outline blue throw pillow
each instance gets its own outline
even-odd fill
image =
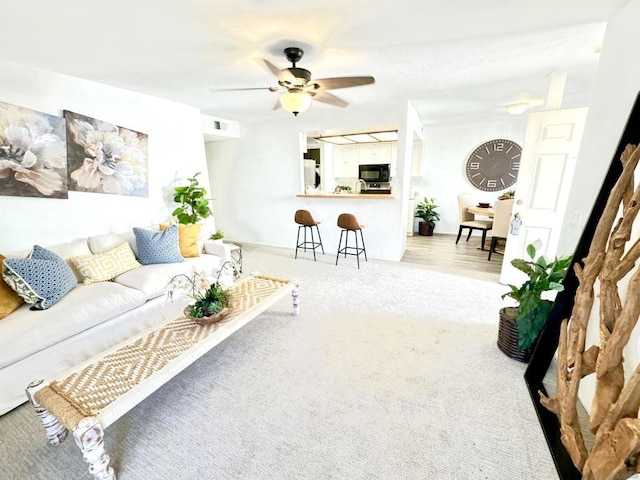
[[[60,257],[54,253],[39,246],[35,245],[28,257],[23,259],[5,259],[3,263],[3,277],[7,284],[23,298],[27,304],[31,304],[31,309],[45,310],[49,308],[56,303],[78,284],[76,277],[69,265]]]
[[[168,229],[161,231],[148,230],[135,227],[133,231],[136,238],[136,242],[138,253],[138,259],[143,265],[169,263],[176,263],[185,261],[179,250],[178,231],[177,225],[172,225]]]

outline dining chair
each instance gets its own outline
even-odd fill
[[[507,199],[505,200],[497,200],[494,205],[494,212],[492,234],[491,242],[488,255],[488,261],[491,261],[492,254],[495,250],[499,240],[506,240],[508,235],[509,227],[514,199]]]
[[[458,194],[459,216],[459,230],[456,241],[457,245],[464,228],[469,230],[466,241],[468,241],[474,229],[482,231],[482,241],[481,250],[485,250],[485,243],[487,231],[492,229],[493,224],[493,220],[476,220],[474,214],[468,212],[467,208],[474,205],[473,195],[467,193],[467,194]]]

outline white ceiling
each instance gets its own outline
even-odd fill
[[[203,113],[234,120],[251,121],[291,114],[272,110],[278,95],[265,90],[226,92],[211,89],[276,86],[275,78],[259,59],[266,58],[281,68],[289,66],[281,50],[287,46],[301,46],[306,52],[298,66],[309,69],[314,78],[370,74],[377,78],[374,85],[331,91],[354,105],[390,105],[411,99],[425,122],[441,122],[464,116],[468,118],[502,110],[505,104],[524,99],[545,99],[552,71],[568,71],[564,106],[586,105],[595,72],[606,20],[628,0],[339,0],[204,0],[43,0],[0,0],[0,58],[186,103],[202,109]],[[315,103],[305,115],[328,110],[340,114],[338,107]]]

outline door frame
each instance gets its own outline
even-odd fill
[[[570,317],[574,304],[574,299],[579,283],[575,271],[576,263],[583,267],[582,259],[587,257],[592,239],[607,202],[610,193],[622,171],[622,165],[619,160],[627,143],[640,143],[640,92],[637,96],[622,136],[589,217],[573,255],[573,261],[563,282],[564,290],[556,296],[553,306],[524,375],[525,381],[559,476],[561,480],[579,480],[583,477],[574,465],[569,454],[561,440],[560,424],[555,414],[545,408],[540,401],[539,391],[548,394],[543,382],[557,350],[562,320]]]

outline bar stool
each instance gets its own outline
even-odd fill
[[[316,222],[309,211],[305,210],[296,210],[294,218],[295,222],[299,224],[296,245],[295,257],[297,260],[297,253],[299,248],[303,248],[306,253],[307,248],[313,250],[314,260],[316,262],[316,248],[321,248],[323,255],[324,251],[318,226],[321,222]],[[318,237],[318,241],[316,242],[314,237],[313,228],[315,225]],[[303,242],[300,242],[300,229],[303,229],[304,233],[303,238]],[[311,241],[307,241],[307,229],[309,229],[311,237]]]
[[[339,215],[337,222],[338,227],[342,228],[341,232],[336,259],[336,264],[337,266],[340,254],[349,255],[355,255],[357,259],[358,270],[360,268],[359,259],[360,255],[364,253],[365,261],[368,261],[363,237],[362,230],[365,226],[359,224],[355,216],[347,213],[344,213]],[[349,232],[353,232],[355,239],[355,247],[348,245],[349,236]],[[360,231],[362,246],[360,247],[358,243],[357,232]],[[343,235],[346,231],[344,247],[341,248]]]

